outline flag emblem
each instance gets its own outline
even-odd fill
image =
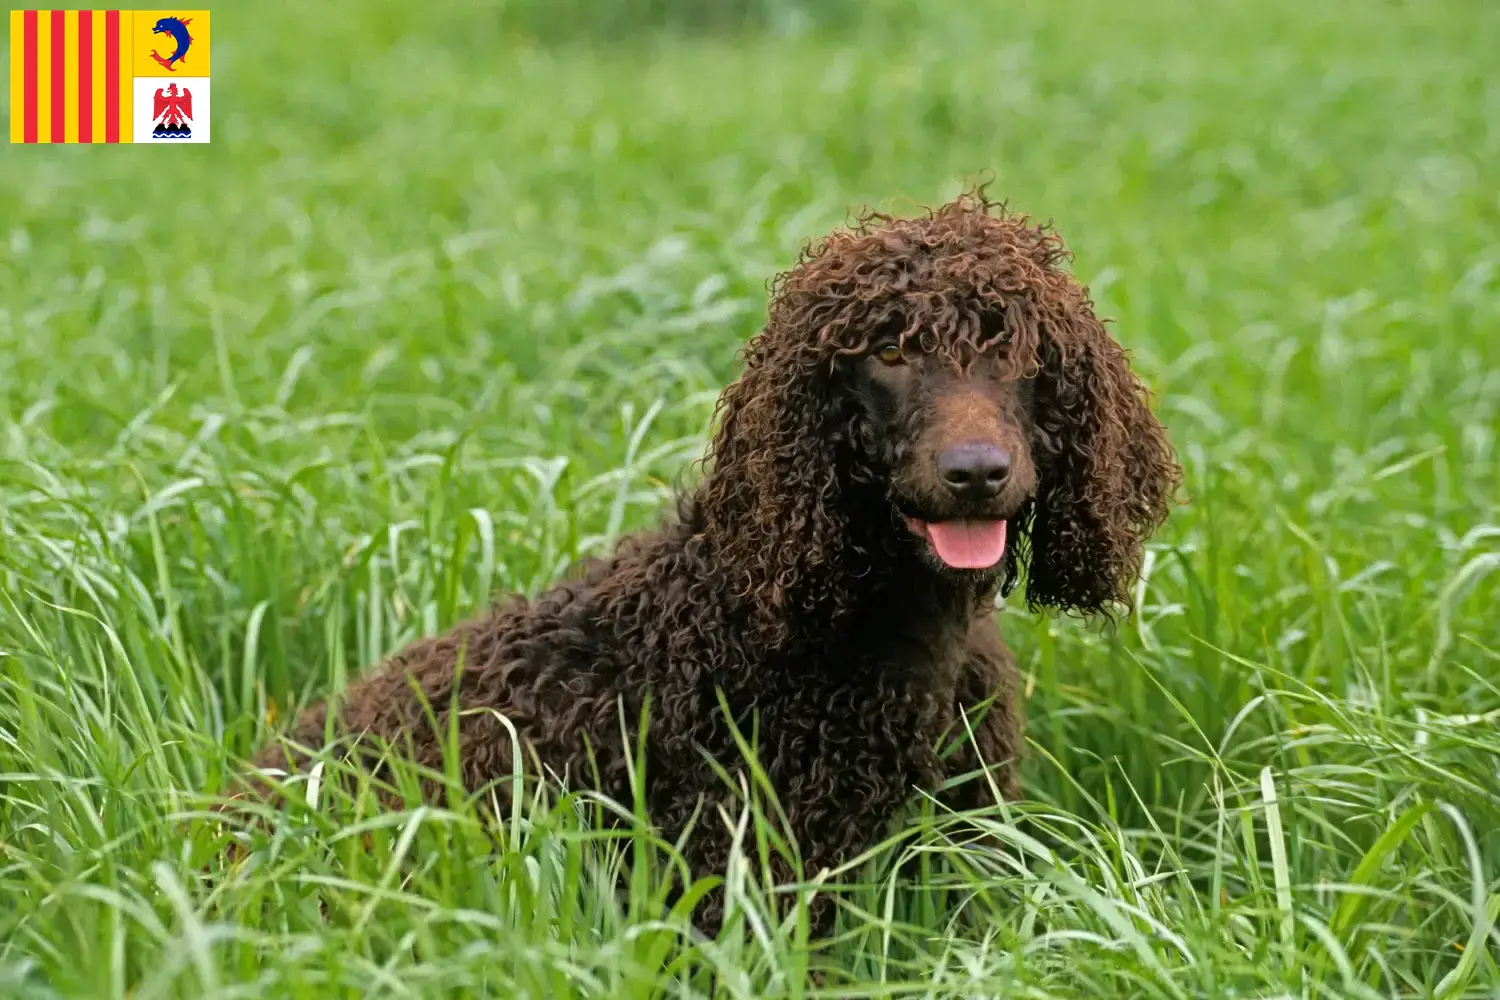
[[[12,143],[208,143],[210,119],[210,24],[208,11],[28,10],[10,12],[11,71],[10,134]]]
[[[191,90],[184,88],[180,94],[174,81],[164,89],[156,89],[153,104],[153,120],[156,124],[152,135],[156,138],[190,138],[192,134],[191,123],[193,115]]]
[[[176,44],[176,48],[169,57],[164,58],[157,52],[153,50],[150,56],[168,72],[175,72],[175,66],[185,58],[193,40],[187,29],[192,20],[173,17],[165,17],[158,20],[152,30],[152,34],[168,34]]]

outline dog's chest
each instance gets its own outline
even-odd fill
[[[787,788],[799,787],[799,775],[808,769],[833,767],[909,791],[913,783],[929,784],[937,764],[932,749],[954,713],[957,668],[962,656],[961,636],[926,633],[906,635],[888,631],[879,642],[852,643],[776,672],[778,682],[756,699],[762,745],[775,750],[770,759]]]

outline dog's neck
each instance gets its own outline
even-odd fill
[[[744,601],[743,622],[752,643],[786,654],[834,650],[855,643],[865,647],[883,635],[947,635],[966,628],[991,601],[999,585],[999,577],[945,572],[932,565],[914,543],[880,487],[847,490],[835,518],[843,533],[837,544],[821,543],[799,567],[795,560],[751,559],[749,578],[726,574],[736,588],[735,599]],[[707,544],[729,554],[730,566],[745,566],[740,538],[714,536],[699,504],[701,494],[688,494],[679,509],[679,522],[690,544]],[[769,594],[777,599],[772,611],[753,602]],[[799,539],[788,537],[782,554],[798,552]]]
[[[967,624],[977,612],[992,601],[998,585],[992,580],[938,571],[913,551],[901,551],[880,568],[862,575],[851,574],[847,583],[853,596],[851,610],[864,613],[859,616],[885,615],[902,620],[936,626],[946,622]]]
[[[996,577],[944,572],[931,565],[910,539],[898,534],[900,528],[872,520],[865,522],[866,530],[850,538],[850,558],[826,567],[804,582],[810,591],[845,594],[844,603],[835,616],[817,613],[803,614],[793,627],[810,649],[834,650],[851,647],[878,648],[886,641],[897,642],[912,636],[962,638],[976,616],[991,607],[1000,582]]]

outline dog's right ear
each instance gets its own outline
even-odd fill
[[[835,451],[838,435],[824,360],[805,347],[804,339],[772,325],[751,341],[744,352],[744,373],[721,394],[717,410],[717,427],[707,457],[712,467],[698,493],[699,508],[711,543],[735,580],[736,592],[743,598],[759,641],[780,648],[798,637],[800,623],[827,622],[843,610],[847,597],[841,584],[847,526],[840,504],[841,489]]]

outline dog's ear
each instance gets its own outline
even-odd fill
[[[1132,590],[1141,566],[1145,540],[1163,523],[1181,480],[1181,471],[1163,426],[1149,408],[1147,391],[1130,369],[1127,355],[1096,318],[1086,293],[1081,290],[1040,323],[1036,409],[1044,462],[1031,524],[1027,600],[1033,608],[1050,607],[1109,617],[1132,608]]]
[[[847,599],[839,580],[849,557],[837,459],[838,442],[848,435],[839,429],[826,361],[803,347],[797,337],[771,327],[749,342],[742,375],[725,389],[718,403],[718,425],[706,459],[713,465],[697,495],[705,530],[744,599],[760,642],[783,646],[797,635],[797,623],[837,617]]]

